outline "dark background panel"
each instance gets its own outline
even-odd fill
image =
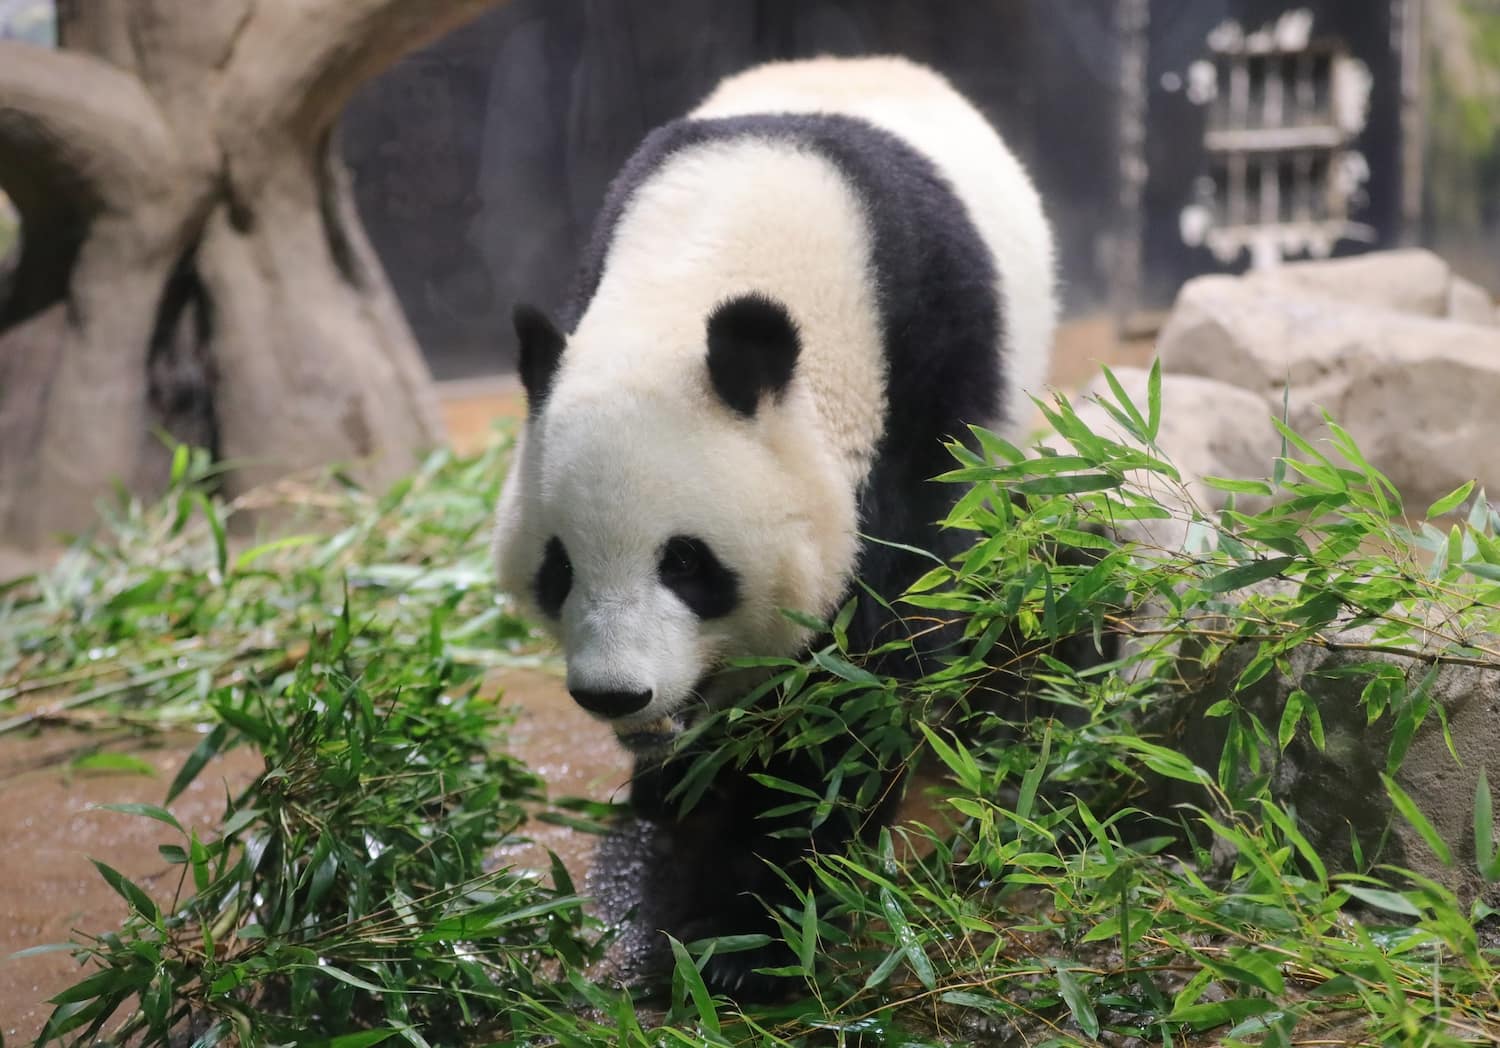
[[[555,308],[563,299],[577,252],[613,174],[647,130],[690,109],[721,77],[765,60],[828,54],[902,53],[944,71],[989,116],[1037,177],[1057,232],[1069,306],[1083,310],[1103,299],[1097,240],[1107,221],[1114,176],[1112,0],[949,2],[926,0],[717,0],[515,0],[390,71],[357,97],[345,117],[343,135],[362,213],[429,360],[440,377],[482,373],[512,366],[515,351],[507,317],[519,299]]]
[[[1401,166],[1399,42],[1392,38],[1391,4],[1342,0],[1302,0],[1292,5],[1280,0],[1152,0],[1148,47],[1148,128],[1145,159],[1149,173],[1143,205],[1143,277],[1139,304],[1149,309],[1168,305],[1183,281],[1207,271],[1242,271],[1250,264],[1247,252],[1226,268],[1206,249],[1184,244],[1178,219],[1183,207],[1194,201],[1194,180],[1208,174],[1207,154],[1203,148],[1206,108],[1190,102],[1184,89],[1169,90],[1162,79],[1171,73],[1184,80],[1190,64],[1208,56],[1207,36],[1224,19],[1234,19],[1251,32],[1276,21],[1284,12],[1297,7],[1313,13],[1313,37],[1336,36],[1350,55],[1365,63],[1373,79],[1366,125],[1352,145],[1366,157],[1371,172],[1360,203],[1351,209],[1350,220],[1374,227],[1378,237],[1372,245],[1344,239],[1335,246],[1335,256],[1394,245],[1400,235]]]

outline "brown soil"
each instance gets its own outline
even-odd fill
[[[492,378],[461,380],[439,383],[441,409],[450,446],[460,453],[471,453],[483,447],[496,422],[503,420],[520,421],[525,415],[524,394],[518,380],[510,375]]]
[[[1111,317],[1097,316],[1062,323],[1057,331],[1049,383],[1062,391],[1075,391],[1088,384],[1099,372],[1101,364],[1111,367],[1148,367],[1155,352],[1155,326],[1144,321],[1140,331],[1133,331],[1124,339],[1117,338],[1115,324]]]
[[[116,927],[125,907],[88,862],[91,856],[106,862],[168,902],[176,888],[176,871],[157,855],[156,845],[169,842],[171,831],[148,819],[91,809],[100,803],[157,802],[197,741],[189,735],[144,741],[137,737],[110,738],[56,726],[30,736],[0,737],[0,838],[6,845],[0,852],[0,1031],[5,1043],[22,1044],[35,1037],[51,1008],[43,1002],[81,976],[68,953],[51,953],[15,961],[4,960],[13,952],[40,944],[66,941],[72,928],[91,933]],[[491,679],[517,713],[510,735],[511,751],[546,778],[551,797],[580,796],[597,800],[624,799],[630,763],[606,729],[589,718],[570,700],[557,677],[539,671],[506,671]],[[521,417],[525,407],[516,381],[495,378],[443,385],[443,412],[453,446],[466,452],[482,445],[496,419]],[[1139,365],[1148,362],[1153,344],[1147,338],[1119,345],[1108,320],[1096,319],[1068,323],[1060,329],[1052,381],[1063,389],[1075,389],[1096,374],[1099,363]],[[212,763],[171,808],[184,825],[210,831],[222,815],[225,791],[244,787],[261,768],[257,754],[241,748]],[[532,843],[505,849],[501,861],[545,869],[547,848],[558,853],[580,884],[596,847],[597,838],[541,821],[527,828]],[[157,776],[65,772],[71,758],[102,746],[138,755],[157,768]],[[0,579],[20,571],[24,563],[0,558]],[[909,813],[931,819],[935,814],[916,802]]]

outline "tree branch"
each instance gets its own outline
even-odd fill
[[[154,101],[136,78],[96,58],[0,40],[0,186],[13,200],[23,219],[23,254],[8,295],[0,305],[0,331],[37,314],[66,293],[67,276],[90,225],[101,212],[124,214],[171,195],[176,153],[174,137]]]
[[[67,193],[76,206],[122,209],[170,187],[176,154],[174,136],[153,99],[135,77],[93,57],[0,40],[0,183],[15,200],[25,220],[35,198]]]
[[[496,5],[499,0],[301,0],[294,18],[282,7],[263,6],[247,25],[230,60],[224,99],[235,115],[227,124],[254,134],[256,129],[286,131],[307,146],[315,145],[340,114],[358,87],[405,56]]]

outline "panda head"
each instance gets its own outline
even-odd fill
[[[855,555],[854,496],[818,433],[811,397],[797,379],[800,331],[784,305],[759,293],[722,301],[691,325],[632,315],[633,324],[607,323],[592,310],[567,339],[541,313],[522,306],[514,316],[521,347],[519,368],[529,403],[527,423],[497,511],[496,545],[500,584],[556,636],[566,653],[568,690],[582,707],[610,724],[623,744],[639,752],[659,749],[703,711],[733,693],[725,662],[735,657],[796,654],[810,638],[782,609],[826,616],[846,588]]]

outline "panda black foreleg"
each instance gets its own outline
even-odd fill
[[[787,804],[789,795],[755,780],[751,773],[758,772],[824,792],[827,775],[805,751],[779,754],[759,766],[721,769],[711,787],[689,813],[682,817],[668,795],[691,761],[687,756],[637,773],[631,800],[639,816],[658,825],[666,837],[665,859],[672,876],[643,886],[642,911],[655,917],[661,930],[684,942],[720,937],[762,934],[769,938],[761,947],[711,955],[702,973],[709,988],[745,1003],[775,1000],[793,987],[788,978],[760,973],[757,969],[787,967],[797,962],[772,913],[790,910],[795,925],[800,905],[797,893],[813,890],[816,882],[810,861],[813,854],[843,854],[858,836],[873,836],[893,815],[900,784],[894,775],[887,780],[880,809],[858,820],[852,808],[841,805],[816,829],[808,829],[809,815],[805,810],[766,819],[764,812]],[[673,898],[659,898],[659,891],[671,892]]]

